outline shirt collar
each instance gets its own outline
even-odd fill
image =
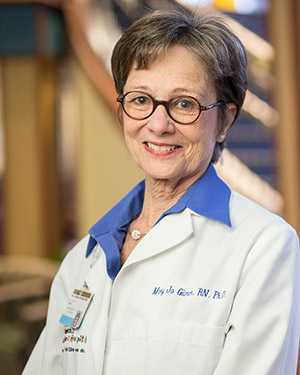
[[[229,188],[217,175],[214,166],[210,164],[204,175],[193,184],[174,206],[162,214],[156,224],[165,216],[169,214],[182,211],[186,208],[191,209],[195,213],[210,219],[219,221],[230,227],[231,225],[229,210],[229,203],[231,192]],[[114,233],[119,230],[126,231],[130,222],[140,213],[143,204],[145,187],[145,181],[143,180],[137,185],[119,202],[109,211],[95,224],[89,229],[89,234],[96,241],[90,241],[87,251],[86,256],[89,255],[96,242],[100,242],[97,239],[107,233]]]

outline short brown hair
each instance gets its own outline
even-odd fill
[[[186,12],[164,11],[155,11],[139,19],[126,31],[117,43],[113,51],[111,62],[112,66],[112,72],[118,94],[122,93],[130,71],[135,61],[138,69],[146,68],[152,62],[166,51],[171,45],[181,45],[192,51],[202,64],[206,72],[208,78],[215,88],[218,101],[221,100],[227,103],[234,103],[237,109],[235,119],[239,113],[245,97],[247,86],[247,55],[244,47],[236,35],[230,29],[222,16],[211,13],[201,14],[190,14]],[[212,158],[212,162],[216,162],[219,158],[225,142],[217,143]],[[220,106],[220,116],[221,128],[225,108]]]

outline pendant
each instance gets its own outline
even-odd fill
[[[129,232],[133,239],[138,240],[142,237],[143,234],[138,230],[136,229],[131,232]]]

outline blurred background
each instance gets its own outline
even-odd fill
[[[223,156],[217,165],[217,172],[230,186],[270,210],[282,216],[300,232],[300,157],[299,142],[300,106],[300,4],[298,0],[210,0],[186,1],[164,0],[0,0],[0,373],[4,375],[19,375],[45,322],[50,284],[63,257],[80,237],[86,235],[88,228],[144,176],[133,164],[126,149],[121,130],[116,120],[116,95],[110,73],[110,59],[112,48],[122,33],[135,20],[150,10],[162,8],[177,9],[184,7],[193,12],[200,12],[207,9],[224,13],[232,27],[246,46],[249,57],[249,86],[242,114],[231,130]]]

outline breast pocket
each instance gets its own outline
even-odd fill
[[[208,375],[212,374],[217,365],[222,349],[225,337],[225,328],[216,326],[204,326],[187,322],[152,320],[146,320],[145,325],[145,334],[140,337],[129,337],[127,343],[127,364],[132,367],[125,372],[126,374],[161,375]],[[135,353],[139,353],[137,357]]]

